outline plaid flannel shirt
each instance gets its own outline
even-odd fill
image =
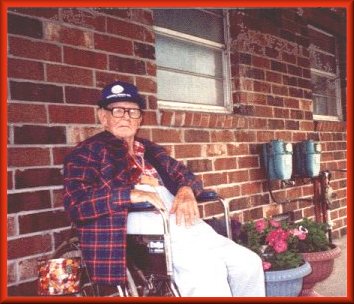
[[[136,180],[129,162],[128,146],[123,141],[117,138],[109,132],[104,131],[82,142],[64,159],[64,206],[71,220],[76,225],[83,255],[93,282],[114,285],[126,283],[126,229],[127,209],[131,203],[130,198],[130,192],[134,187]],[[181,186],[191,186],[196,196],[202,191],[202,184],[182,163],[170,157],[162,147],[144,139],[137,138],[135,139],[145,147],[144,159],[156,169],[164,185],[171,193],[175,194]]]

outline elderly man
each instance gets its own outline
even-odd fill
[[[174,271],[174,278],[182,296],[215,296],[219,297],[238,296],[265,296],[264,275],[260,258],[253,252],[216,233],[211,227],[200,219],[195,197],[203,191],[201,182],[180,162],[170,157],[162,147],[147,140],[137,137],[136,134],[141,124],[145,103],[134,85],[119,81],[108,85],[103,89],[98,112],[98,117],[105,130],[79,144],[65,159],[64,200],[65,208],[77,228],[82,252],[93,281],[103,288],[125,284],[126,280],[126,241],[128,208],[131,204],[148,201],[156,207],[169,209],[171,217],[172,258]],[[131,229],[140,230],[143,223],[130,223]]]

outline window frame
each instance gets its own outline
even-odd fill
[[[201,46],[220,50],[222,62],[222,69],[223,97],[224,95],[223,105],[204,104],[187,102],[170,101],[162,100],[158,98],[157,102],[160,109],[179,110],[201,112],[226,113],[232,113],[231,86],[230,46],[229,29],[229,15],[227,10],[223,9],[223,22],[224,44],[191,35],[154,25],[153,29],[156,34],[170,38],[187,42],[192,44],[196,44]],[[156,59],[157,71],[159,68]]]
[[[316,120],[339,121],[343,120],[342,104],[341,97],[341,93],[339,63],[339,57],[337,38],[336,36],[332,34],[310,24],[308,24],[308,28],[319,32],[334,39],[334,54],[325,51],[320,49],[315,50],[326,55],[334,56],[335,64],[335,69],[336,69],[335,73],[326,72],[326,71],[317,69],[312,67],[310,62],[310,70],[311,74],[314,74],[323,77],[331,78],[335,83],[336,105],[335,103],[337,115],[329,115],[313,114],[313,119]],[[313,103],[315,102],[312,97]],[[312,84],[312,79],[311,82]]]

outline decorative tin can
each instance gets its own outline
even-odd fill
[[[38,271],[39,275],[38,282],[38,295],[50,296],[53,295],[67,295],[76,293],[80,291],[80,281],[81,259],[79,256],[74,258],[62,258],[45,260],[45,259],[38,261]]]

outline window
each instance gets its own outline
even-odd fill
[[[311,79],[313,92],[314,112],[314,119],[339,120],[342,116],[341,110],[340,91],[340,84],[338,66],[338,62],[336,45],[336,41],[334,36],[319,29],[309,25],[310,51],[311,73]]]
[[[221,9],[154,9],[156,41],[157,81],[157,96],[159,105],[164,108],[185,109],[191,110],[225,112],[228,108],[230,100],[229,91],[229,58],[225,36],[224,25],[227,18],[226,12]]]

